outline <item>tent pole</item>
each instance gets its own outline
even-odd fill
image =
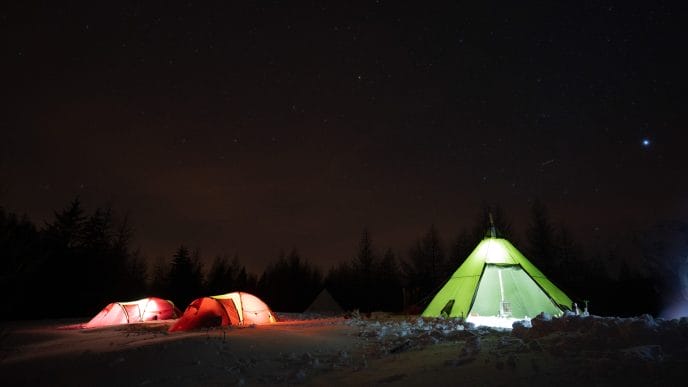
[[[500,312],[500,316],[503,317],[505,314],[503,309],[504,301],[504,291],[503,286],[502,273],[501,268],[497,268],[500,288],[500,309],[499,307]]]

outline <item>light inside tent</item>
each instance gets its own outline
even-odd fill
[[[514,322],[527,320],[528,321],[531,319],[525,318],[513,318],[509,317],[489,316],[469,316],[465,321],[473,324],[477,327],[482,326],[498,328],[512,329]]]

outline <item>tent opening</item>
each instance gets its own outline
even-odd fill
[[[441,311],[440,315],[443,317],[447,317],[451,315],[451,311],[453,307],[454,303],[454,299],[450,299]]]

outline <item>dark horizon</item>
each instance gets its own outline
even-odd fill
[[[360,237],[366,229],[370,234],[376,254],[381,257],[388,248],[401,260],[407,259],[411,248],[434,226],[439,233],[444,250],[448,255],[451,246],[462,232],[473,233],[486,203],[476,206],[476,211],[463,219],[454,229],[449,230],[439,223],[432,223],[409,230],[404,236],[393,240],[389,238],[389,233],[381,232],[364,224],[349,233],[350,240],[341,239],[342,249],[334,255],[332,246],[324,245],[320,246],[327,253],[319,256],[312,254],[319,246],[310,244],[298,245],[294,243],[281,246],[268,241],[270,247],[257,248],[252,251],[266,251],[270,250],[271,254],[256,257],[249,249],[245,255],[237,249],[222,250],[220,246],[215,252],[198,243],[194,244],[186,240],[170,241],[170,246],[164,246],[156,251],[140,241],[146,240],[136,222],[137,216],[130,211],[123,211],[109,202],[107,208],[114,210],[116,221],[121,221],[125,215],[133,231],[131,247],[140,252],[142,257],[146,259],[149,270],[161,260],[169,263],[180,245],[201,253],[202,262],[207,270],[212,260],[219,256],[231,258],[238,257],[251,273],[259,275],[270,265],[275,263],[280,256],[296,250],[300,256],[318,267],[322,272],[326,272],[342,263],[348,263],[355,257]],[[656,228],[684,221],[677,217],[673,218],[657,219],[655,223],[628,223],[622,226],[598,227],[587,231],[588,238],[582,237],[585,231],[577,230],[562,221],[547,207],[549,217],[555,232],[559,232],[561,227],[570,232],[574,243],[581,249],[586,260],[595,259],[614,251],[631,254],[624,260],[635,268],[642,263],[643,258],[639,252],[634,252],[622,244],[630,242],[634,236],[639,236]],[[528,243],[527,230],[532,226],[532,215],[529,208],[524,211],[522,222],[518,222],[505,210],[506,220],[510,222],[510,234],[507,238],[520,250],[528,251]],[[7,212],[26,217],[40,229],[55,220],[54,214],[63,210],[69,206],[69,202],[65,202],[61,207],[56,208],[47,216],[39,221],[27,214],[19,212],[7,207],[3,207]],[[82,201],[83,207],[87,215],[98,208]],[[462,262],[465,257],[448,257]],[[489,207],[500,206],[496,204]]]

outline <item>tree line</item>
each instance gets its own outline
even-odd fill
[[[681,264],[674,255],[685,246],[667,248],[670,239],[688,241],[688,226],[683,223],[666,223],[656,231],[635,233],[628,240],[640,257],[641,270],[624,259],[625,250],[612,246],[604,253],[586,254],[564,225],[553,223],[545,205],[536,200],[532,205],[524,245],[519,243],[503,210],[497,206],[482,206],[472,228],[461,230],[446,244],[435,225],[431,225],[425,234],[410,243],[404,255],[389,248],[377,248],[368,229],[363,230],[352,258],[337,265],[324,273],[295,249],[282,253],[259,275],[248,272],[238,256],[217,255],[205,268],[200,251],[181,245],[171,257],[150,264],[132,245],[133,229],[127,216],[119,216],[110,208],[98,208],[87,214],[77,197],[40,228],[27,218],[0,208],[0,291],[2,304],[0,319],[89,316],[110,302],[131,300],[150,295],[171,299],[182,309],[194,298],[240,290],[256,294],[278,312],[300,312],[306,309],[322,289],[327,288],[345,310],[419,313],[485,235],[490,225],[489,213],[501,235],[509,239],[548,277],[579,304],[589,300],[594,312],[600,314],[630,315],[644,313],[658,314],[665,294],[681,294],[682,289],[671,264]]]

